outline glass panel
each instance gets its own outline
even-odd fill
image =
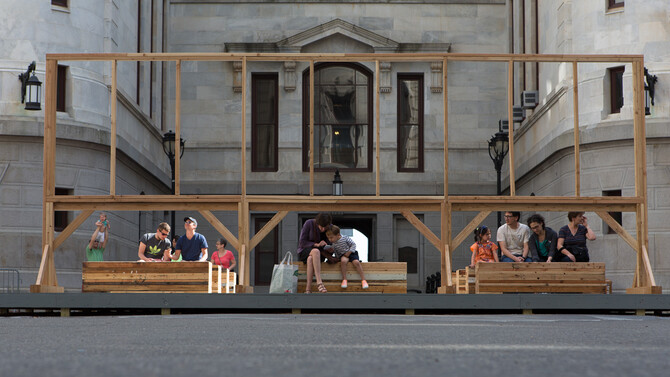
[[[339,85],[354,84],[354,72],[355,72],[352,68],[340,67],[330,67],[319,70],[320,76],[320,84],[334,84]]]
[[[353,109],[355,98],[355,86],[325,86],[321,88],[320,105],[321,123],[352,123],[355,121],[354,116]]]
[[[360,72],[356,72],[356,84],[359,85],[366,85],[368,84],[368,80],[367,76]]]
[[[404,124],[409,123],[418,123],[419,117],[419,98],[420,94],[419,81],[415,80],[402,80],[399,86],[401,103],[399,111],[400,123]]]
[[[367,168],[367,125],[361,125],[352,126],[342,125],[323,125],[318,127],[317,138],[317,146],[320,152],[317,164],[319,168],[326,168],[330,167],[343,168]]]
[[[400,155],[400,168],[412,169],[419,167],[419,125],[407,125],[405,126],[400,126],[398,131],[400,134],[400,143],[398,152]]]
[[[368,91],[366,86],[357,86],[356,89],[355,107],[356,119],[356,123],[368,123],[368,99],[367,95]]]
[[[275,128],[273,124],[257,125],[256,142],[256,147],[255,151],[256,155],[256,168],[265,169],[269,169],[274,168],[275,164],[274,163],[275,150],[274,139]]]
[[[256,121],[259,123],[274,123],[275,117],[275,107],[274,105],[276,100],[275,96],[276,92],[275,84],[275,80],[257,80],[256,107]]]

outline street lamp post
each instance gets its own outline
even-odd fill
[[[174,196],[175,192],[175,146],[176,134],[170,130],[163,135],[163,146],[164,152],[169,159],[171,168],[171,192]],[[170,226],[171,230],[171,234],[170,241],[174,237],[175,231],[175,212],[173,209],[171,212],[171,221]],[[184,150],[185,141],[180,137],[180,158],[183,156]]]
[[[506,156],[509,150],[509,140],[508,133],[501,130],[494,135],[493,135],[489,141],[489,155],[493,162],[497,173],[497,195],[501,195],[502,190],[501,187],[501,171],[505,156]],[[501,212],[497,211],[497,219],[498,227],[501,227]]]

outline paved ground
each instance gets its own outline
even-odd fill
[[[341,315],[218,314],[214,315],[130,316],[114,317],[0,317],[0,376],[305,376],[543,376],[667,376],[670,365],[670,317],[656,317],[577,315],[469,315],[447,316]]]

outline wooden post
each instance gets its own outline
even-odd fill
[[[117,61],[113,59],[111,67],[112,71],[111,94],[110,102],[111,100],[110,129],[110,182],[109,187],[110,195],[115,195],[116,162],[116,139],[117,131],[116,129],[117,113]]]
[[[244,201],[247,193],[246,168],[246,109],[247,87],[247,60],[245,55],[242,61],[242,93],[241,116],[241,189],[242,200]]]
[[[580,154],[579,121],[578,91],[578,66],[576,60],[572,62],[573,78],[573,101],[574,133],[574,148],[575,182],[575,196],[580,197]]]
[[[175,190],[174,195],[180,195],[180,171],[181,141],[181,65],[181,60],[176,60],[175,95],[175,165]]]
[[[55,194],[55,170],[56,148],[56,133],[57,63],[57,59],[47,59],[45,81],[45,99],[43,161],[43,206],[42,229],[42,248],[43,252],[36,284],[30,286],[30,292],[64,292],[63,288],[58,286],[53,254],[54,240],[54,207],[53,198]]]
[[[447,63],[448,61],[446,57],[443,60],[443,112],[443,143],[444,145],[443,150],[444,168],[443,187],[444,185],[443,191],[444,199],[447,200],[449,195],[448,182],[449,184],[448,177],[449,166],[448,161],[448,100]],[[442,233],[444,240],[444,233]]]
[[[315,97],[314,88],[314,60],[310,60],[310,64],[309,68],[310,72],[309,77],[310,77],[309,88],[309,149],[308,155],[309,161],[309,195],[314,197],[314,127],[314,95]]]
[[[376,173],[376,186],[375,195],[380,197],[380,128],[380,63],[377,59],[375,62],[375,129],[375,136],[376,144],[375,142],[376,156],[376,165],[375,169]]]
[[[642,253],[643,247],[647,247],[646,220],[647,203],[646,180],[646,139],[643,97],[644,84],[643,79],[643,60],[639,59],[632,62],[633,80],[633,98],[634,115],[633,119],[634,127],[635,185],[635,194],[638,198],[642,199],[642,203],[637,205],[636,216],[637,244],[637,258],[636,271],[637,281],[633,283],[635,287],[651,286],[644,269],[644,263]]]
[[[509,132],[508,135],[509,157],[509,178],[510,196],[515,196],[515,181],[514,158],[514,134],[513,111],[513,95],[514,91],[513,72],[514,60],[509,60],[508,65],[508,128]]]

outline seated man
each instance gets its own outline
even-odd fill
[[[520,216],[520,212],[513,212],[509,211],[505,213],[505,223],[497,230],[497,240],[499,244],[502,255],[501,262],[532,262],[532,258],[529,254],[529,248],[530,228],[526,225],[519,222]]]
[[[197,221],[192,217],[185,217],[184,220],[185,221],[184,226],[186,234],[179,238],[175,247],[175,253],[171,256],[172,260],[177,260],[181,256],[183,257],[183,261],[207,261],[208,255],[208,245],[205,237],[201,234],[195,232],[197,225]]]
[[[149,262],[169,261],[170,257],[170,252],[172,247],[171,242],[168,237],[170,231],[170,227],[167,223],[163,222],[159,224],[156,233],[146,233],[140,240],[138,251],[138,255],[140,261]]]

